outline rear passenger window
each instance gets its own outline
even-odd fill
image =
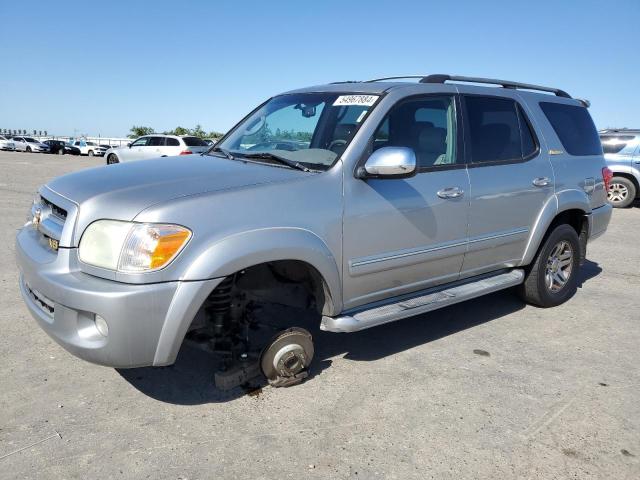
[[[495,97],[467,96],[465,99],[471,156],[471,162],[476,163],[503,161],[519,161],[533,154],[537,148],[533,134],[524,114],[514,100]]]
[[[149,141],[148,146],[164,146],[164,137],[151,137]]]
[[[174,138],[166,138],[166,146],[180,146],[179,140]]]
[[[576,156],[599,155],[603,154],[601,143],[594,123],[586,108],[578,106],[548,102],[541,102],[540,106],[553,128],[567,153]]]

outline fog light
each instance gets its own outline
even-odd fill
[[[95,324],[98,331],[102,336],[107,337],[108,335],[108,325],[104,318],[99,315],[95,314]]]

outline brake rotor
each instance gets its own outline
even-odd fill
[[[272,386],[289,386],[299,383],[308,376],[307,368],[311,363],[314,353],[314,348],[311,334],[307,330],[297,327],[292,327],[276,335],[262,353],[260,360],[261,370]]]

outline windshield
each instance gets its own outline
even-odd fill
[[[358,127],[363,121],[378,99],[378,95],[343,94],[326,92],[322,93],[294,94],[284,95],[273,98],[243,121],[225,140],[217,144],[211,154],[220,149],[238,157],[257,158],[261,161],[269,161],[267,153],[279,156],[294,162],[298,162],[311,169],[324,170],[330,168],[344,151],[353,137]]]

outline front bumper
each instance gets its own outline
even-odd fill
[[[20,288],[24,302],[40,327],[61,346],[76,356],[93,363],[120,368],[170,364],[174,362],[187,330],[201,304],[222,279],[188,282],[177,281],[151,284],[127,284],[99,278],[68,267],[75,264],[76,249],[60,248],[58,252],[48,251],[43,247],[38,232],[26,226],[19,232],[16,239],[16,256],[20,274]],[[95,314],[105,319],[108,325],[108,336],[102,336],[95,325]]]

